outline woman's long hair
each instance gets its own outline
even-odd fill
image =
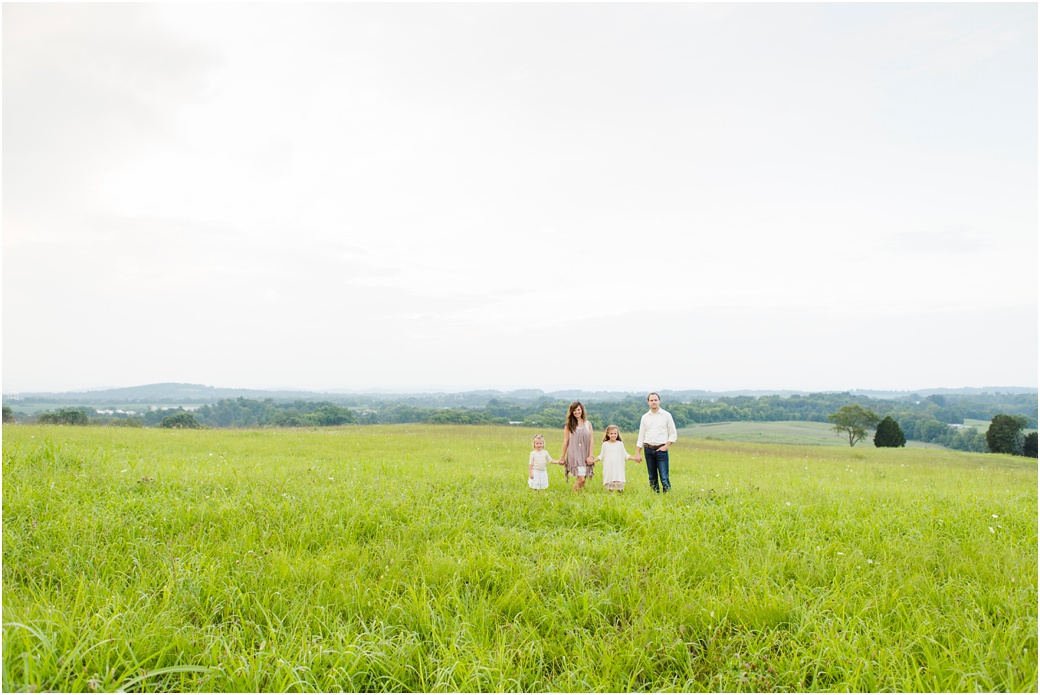
[[[583,404],[578,401],[576,401],[569,405],[567,416],[567,428],[572,433],[576,431],[578,424],[578,420],[574,413],[574,412],[577,407],[581,407],[583,415],[582,416],[583,420],[588,420],[588,414]]]

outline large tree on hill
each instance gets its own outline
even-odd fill
[[[903,447],[906,443],[906,439],[904,433],[897,422],[888,415],[877,425],[877,429],[873,440],[876,447]]]
[[[876,427],[879,421],[879,416],[873,411],[858,405],[854,404],[844,406],[834,413],[828,416],[828,420],[834,424],[834,430],[842,436],[847,436],[851,447],[866,437],[869,429]]]
[[[998,414],[992,418],[990,425],[986,433],[986,440],[991,452],[1020,455],[1022,451],[1023,437],[1021,433],[1027,423],[1024,417],[1004,414]]]

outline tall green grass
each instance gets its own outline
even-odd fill
[[[1034,460],[936,450],[880,450],[682,441],[672,451],[672,493],[653,496],[641,465],[630,462],[625,494],[607,494],[598,475],[585,493],[572,493],[555,466],[547,492],[526,489],[526,464],[532,430],[500,427],[381,426],[303,431],[192,431],[8,426],[3,434],[3,689],[77,691],[880,691],[1035,691],[1037,687],[1037,469]],[[560,433],[548,433],[548,449],[558,454]]]

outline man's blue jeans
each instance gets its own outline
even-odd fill
[[[650,485],[654,492],[660,492],[662,488],[664,492],[670,491],[669,466],[668,451],[658,451],[648,446],[644,446],[644,454],[646,462]]]

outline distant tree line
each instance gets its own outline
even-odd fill
[[[531,402],[513,402],[504,398],[490,398],[483,406],[433,407],[419,404],[422,397],[409,397],[401,402],[368,400],[362,405],[347,405],[343,402],[300,400],[290,402],[240,397],[220,400],[192,411],[176,408],[151,410],[138,415],[100,414],[85,407],[42,413],[34,418],[14,414],[5,406],[4,421],[11,419],[58,424],[94,424],[160,427],[165,419],[187,412],[199,426],[218,428],[287,427],[316,427],[354,424],[428,423],[445,424],[517,424],[549,430],[562,427],[569,401],[544,398]],[[664,403],[679,428],[702,423],[753,421],[796,421],[829,422],[832,415],[844,406],[861,406],[897,423],[906,439],[940,444],[954,449],[984,452],[989,450],[984,427],[955,428],[969,418],[989,422],[996,414],[1020,418],[1023,428],[1037,428],[1037,394],[981,394],[933,395],[923,398],[914,395],[897,399],[877,399],[843,392],[785,396],[737,396]],[[597,430],[614,423],[625,431],[635,431],[647,406],[641,396],[621,400],[585,402],[591,421]]]

